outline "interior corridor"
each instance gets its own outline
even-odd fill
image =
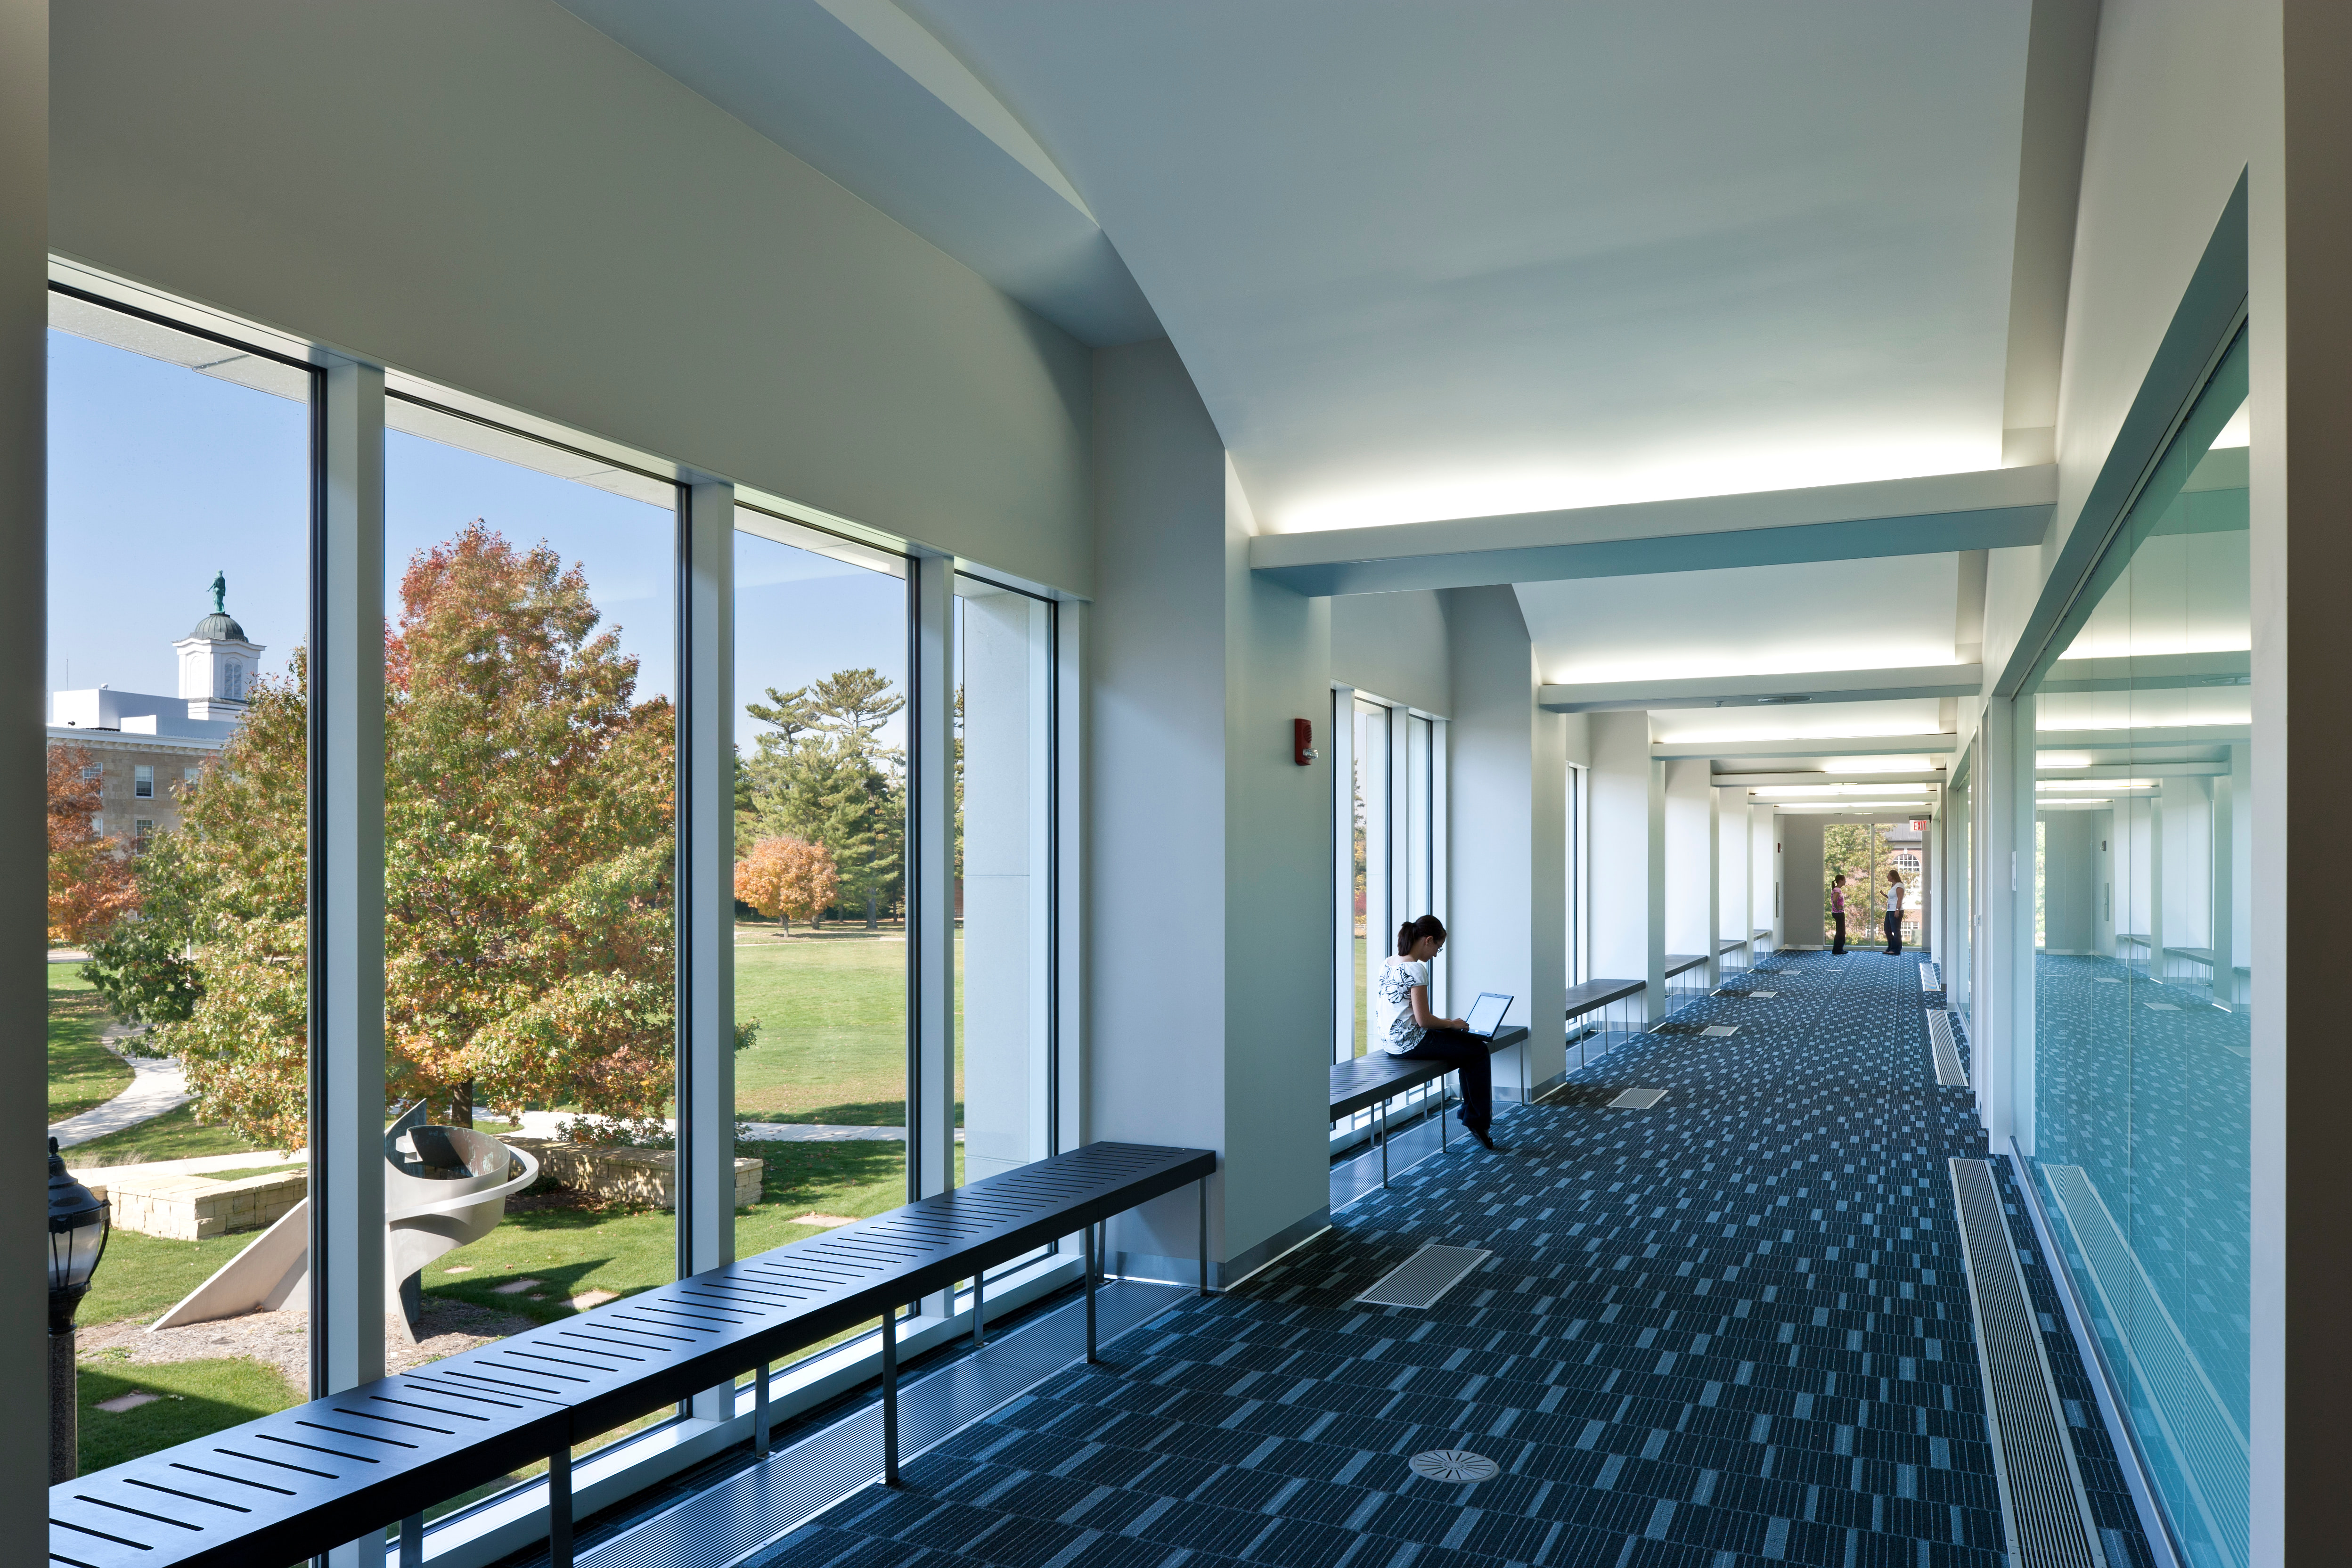
[[[1220,1299],[1193,1299],[1109,1348],[1108,1367],[1072,1369],[908,1466],[903,1492],[862,1491],[758,1559],[762,1568],[976,1561],[1037,1568],[1250,1562],[1318,1568],[1518,1563],[1718,1568],[1751,1563],[1994,1568],[2002,1562],[2000,1510],[1947,1159],[1986,1155],[1968,1089],[1936,1087],[1916,955],[1784,953],[1578,1074],[1550,1100],[1498,1116],[1499,1155],[1461,1141],[1337,1215],[1331,1229]],[[2011,1217],[2110,1564],[2150,1562],[2030,1226],[2012,1202]],[[1486,1248],[1495,1256],[1424,1311],[1352,1304],[1379,1278],[1429,1243]],[[1412,1474],[1409,1456],[1453,1447],[1490,1457],[1502,1474],[1483,1483],[1441,1484]],[[1630,1086],[1668,1090],[1652,1110],[1604,1109]]]

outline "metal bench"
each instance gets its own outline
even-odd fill
[[[776,1360],[879,1316],[882,1321],[885,1480],[898,1481],[896,1313],[904,1304],[973,1279],[975,1334],[983,1321],[978,1284],[984,1270],[1076,1232],[1086,1236],[1087,1352],[1094,1357],[1094,1226],[1150,1199],[1199,1184],[1202,1289],[1208,1291],[1206,1180],[1217,1167],[1211,1151],[1098,1142],[467,1352],[51,1488],[49,1559],[73,1568],[207,1568],[301,1561],[401,1523],[404,1562],[422,1562],[422,1510],[540,1458],[548,1459],[551,1568],[572,1566],[571,1449],[577,1443],[759,1368],[753,1447],[766,1448],[766,1367]]]
[[[1602,978],[1585,982],[1568,989],[1566,995],[1566,1020],[1572,1026],[1580,1018],[1617,1003],[1643,995],[1647,990],[1646,981]],[[1592,1030],[1589,1027],[1583,1030],[1571,1030],[1571,1041],[1577,1045],[1579,1068],[1590,1064],[1583,1042]],[[1607,1049],[1606,1032],[1612,1027],[1605,1018],[1599,1026],[1604,1031],[1604,1055]],[[1629,1037],[1633,1031],[1629,1027],[1625,1030]]]
[[[1444,1060],[1391,1056],[1376,1049],[1364,1056],[1337,1063],[1330,1068],[1329,1119],[1334,1121],[1365,1110],[1377,1110],[1376,1139],[1382,1161],[1382,1186],[1389,1184],[1387,1108],[1390,1100],[1423,1084],[1443,1079],[1453,1069]],[[1521,1044],[1529,1037],[1527,1028],[1514,1026],[1498,1029],[1488,1041],[1490,1055]],[[1443,1116],[1448,1100],[1442,1088],[1438,1110],[1442,1150],[1448,1142]]]

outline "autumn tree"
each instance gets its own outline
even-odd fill
[[[735,863],[734,897],[772,918],[779,919],[788,932],[793,916],[813,920],[835,900],[839,881],[831,854],[822,846],[788,836],[761,839],[746,858]]]
[[[599,625],[584,576],[544,544],[520,551],[479,521],[409,562],[387,647],[385,739],[387,1091],[393,1099],[425,1098],[463,1125],[478,1100],[510,1115],[530,1101],[626,1120],[658,1117],[673,1088],[673,716],[667,700],[635,700],[637,665]],[[305,755],[306,661],[298,655],[288,679],[253,686],[244,723],[184,811],[178,850],[195,899],[184,923],[202,993],[185,1019],[160,1026],[161,1045],[183,1057],[202,1115],[279,1148],[305,1142],[307,1068]]]
[[[54,945],[78,945],[96,940],[135,907],[136,897],[131,866],[122,847],[100,833],[98,825],[102,782],[97,760],[85,746],[53,742],[48,747],[47,765],[47,904],[48,941]]]

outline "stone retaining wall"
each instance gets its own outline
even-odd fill
[[[268,1227],[299,1203],[307,1194],[307,1170],[298,1168],[224,1182],[195,1174],[139,1174],[135,1166],[84,1184],[111,1203],[111,1224],[118,1228],[168,1239],[194,1240]]]
[[[676,1205],[676,1156],[673,1152],[580,1144],[506,1135],[500,1140],[510,1147],[527,1150],[540,1160],[542,1179],[615,1201],[674,1209]],[[760,1201],[764,1163],[755,1158],[736,1158],[734,1163],[735,1207],[749,1207]]]

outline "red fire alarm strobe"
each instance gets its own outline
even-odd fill
[[[1299,766],[1308,766],[1317,759],[1318,753],[1312,743],[1312,722],[1307,718],[1294,719],[1294,761]]]

